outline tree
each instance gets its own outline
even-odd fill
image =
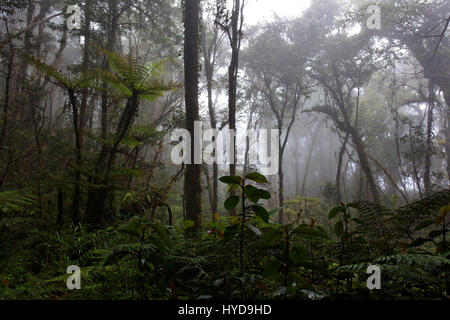
[[[184,48],[185,95],[186,117],[186,127],[192,137],[194,137],[194,123],[199,120],[198,85],[198,68],[199,58],[198,54],[199,32],[199,10],[200,0],[185,1],[184,14],[184,25],[185,29]],[[202,201],[201,197],[202,193],[201,178],[202,168],[201,164],[195,164],[194,139],[192,139],[190,157],[190,163],[186,165],[185,182],[186,187],[185,189],[186,219],[194,221],[194,226],[188,231],[195,233],[200,230],[202,222]]]
[[[219,53],[218,51],[222,43],[225,34],[220,32],[219,28],[216,26],[211,26],[204,21],[203,20],[202,27],[201,47],[204,63],[204,69],[206,78],[206,82],[208,99],[208,110],[211,128],[216,131],[217,127],[217,115],[214,108],[213,97],[213,85],[215,69],[217,68],[217,60]],[[208,188],[210,193],[212,214],[213,216],[213,220],[215,220],[215,214],[218,210],[218,165],[215,161],[213,164],[212,189]],[[207,177],[209,183],[209,177]]]
[[[278,200],[280,208],[279,215],[279,223],[283,223],[284,186],[283,157],[288,141],[290,133],[296,119],[297,113],[302,104],[302,98],[308,95],[307,85],[305,83],[303,67],[306,61],[305,56],[300,56],[294,49],[289,40],[285,40],[290,36],[290,24],[284,21],[279,20],[274,23],[266,26],[263,31],[252,43],[246,53],[247,68],[257,80],[259,87],[258,89],[272,114],[275,119],[276,127],[280,133],[279,139],[278,160]],[[281,135],[284,130],[284,137]]]
[[[105,54],[109,57],[110,67],[113,72],[109,72],[104,70],[96,70],[95,75],[101,80],[110,84],[113,89],[117,91],[119,97],[126,99],[125,107],[122,112],[115,132],[106,153],[103,147],[97,159],[94,175],[91,185],[88,191],[88,198],[86,208],[86,216],[88,220],[93,226],[104,225],[105,206],[105,202],[112,185],[110,174],[119,146],[129,131],[137,116],[141,99],[154,100],[161,96],[164,91],[172,90],[177,86],[173,83],[165,84],[158,78],[159,74],[160,64],[140,64],[132,52],[124,56],[119,55],[105,50]]]
[[[357,116],[358,108],[357,110],[359,97],[355,95],[355,91],[359,93],[359,88],[368,81],[371,75],[375,70],[375,66],[372,61],[371,49],[365,45],[365,42],[357,41],[343,34],[337,34],[336,36],[330,37],[323,43],[323,49],[312,61],[310,76],[317,81],[323,87],[325,94],[325,104],[315,106],[308,111],[314,111],[322,113],[328,116],[336,125],[336,129],[350,136],[359,159],[359,164],[366,177],[372,196],[374,202],[379,202],[379,192],[369,163],[369,159],[365,149],[364,141],[358,128]]]
[[[221,27],[226,33],[230,42],[231,50],[231,59],[228,68],[228,122],[230,131],[232,136],[230,138],[232,159],[230,159],[230,175],[236,175],[236,135],[234,131],[236,130],[236,112],[237,90],[237,81],[239,65],[239,55],[243,33],[242,29],[244,20],[243,9],[244,11],[245,0],[233,0],[233,4],[231,14],[227,11],[225,13],[226,3],[222,1],[217,7],[217,14],[215,23]],[[236,215],[236,209],[230,211],[231,215]]]
[[[424,3],[405,1],[396,1],[390,0],[382,3],[380,9],[384,14],[381,29],[364,29],[359,37],[379,37],[389,40],[389,49],[396,50],[402,46],[406,47],[418,62],[422,68],[423,75],[442,91],[447,111],[446,128],[444,129],[447,177],[450,186],[450,74],[450,41],[447,35],[449,27],[450,19],[450,6],[447,0],[437,0]],[[365,15],[366,5],[355,12],[353,16],[354,21],[362,22],[366,19]],[[430,184],[426,173],[425,181],[429,190]]]
[[[77,224],[81,221],[79,209],[81,194],[80,186],[81,174],[80,172],[82,164],[82,145],[79,114],[80,103],[77,95],[86,88],[90,86],[92,77],[87,72],[82,72],[75,75],[66,75],[56,69],[52,66],[46,64],[24,53],[25,60],[32,64],[49,79],[53,81],[67,92],[72,113],[73,126],[75,135],[76,165],[75,170],[75,180],[72,207],[72,223]]]

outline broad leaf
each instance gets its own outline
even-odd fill
[[[270,199],[270,193],[265,190],[261,189],[259,189],[251,185],[247,185],[244,189],[244,192],[247,198],[252,202],[256,204],[257,204],[260,199]]]
[[[342,212],[344,213],[346,209],[346,208],[342,206],[338,206],[333,208],[329,211],[328,219],[332,219],[336,217],[338,214],[338,213]]]
[[[235,184],[240,185],[241,183],[241,178],[238,176],[224,176],[218,179],[225,184]]]
[[[225,200],[224,205],[225,209],[229,211],[230,210],[234,209],[238,204],[240,200],[241,199],[237,196],[231,196]]]
[[[414,231],[416,231],[421,230],[433,224],[435,222],[432,220],[426,220],[421,222],[415,227]]]
[[[245,178],[253,181],[259,183],[268,183],[268,182],[267,178],[263,175],[257,172],[254,172],[247,174]]]
[[[233,239],[237,233],[238,231],[238,225],[236,224],[229,226],[225,228],[223,238],[224,241],[229,241]]]
[[[293,247],[290,252],[289,255],[290,259],[296,264],[299,264],[303,262],[307,259],[307,251],[305,248],[301,247]]]
[[[266,209],[262,206],[257,205],[253,205],[252,208],[255,213],[256,217],[257,216],[263,221],[267,223],[269,220],[269,214]]]
[[[272,229],[263,233],[262,240],[262,241],[265,246],[273,246],[278,243],[281,242],[283,235],[283,234],[280,229]]]
[[[335,230],[335,234],[339,237],[343,234],[344,230],[343,222],[341,221],[337,221],[339,222],[336,222],[334,230]]]
[[[264,265],[263,272],[264,276],[268,278],[272,278],[278,274],[278,270],[280,269],[281,265],[281,263],[277,260],[273,259]]]
[[[312,228],[305,224],[303,224],[294,229],[292,233],[300,236],[304,239],[328,239],[328,235],[325,229],[321,228],[322,227]]]

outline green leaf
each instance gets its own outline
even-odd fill
[[[184,228],[184,229],[188,229],[194,226],[195,224],[196,223],[192,220],[185,220],[185,222],[184,220],[182,224]]]
[[[133,217],[130,221],[118,227],[117,231],[122,233],[126,233],[132,235],[136,237],[141,237],[142,235],[143,229],[143,225],[141,221],[137,217]]]
[[[233,239],[237,233],[238,231],[238,225],[236,224],[234,225],[232,225],[225,228],[223,237],[224,241],[229,241]]]
[[[354,209],[359,209],[360,207],[358,203],[349,203],[345,206],[347,207],[356,208]]]
[[[414,231],[416,231],[421,230],[433,224],[435,222],[432,220],[426,220],[421,222],[415,227]]]
[[[249,200],[254,203],[257,204],[260,199],[270,199],[270,193],[265,190],[261,189],[259,189],[251,185],[247,185],[244,189],[244,193]]]
[[[447,229],[443,230],[442,229],[440,230],[434,230],[430,232],[428,236],[431,238],[434,238],[439,236],[443,234],[445,230],[445,232],[449,231]]]
[[[168,232],[163,226],[158,223],[155,223],[151,225],[155,232],[152,235],[152,237],[156,242],[160,248],[166,248],[170,244],[170,240]]]
[[[301,247],[293,247],[290,251],[289,256],[292,261],[296,264],[299,264],[303,262],[307,259],[307,251],[305,248]]]
[[[230,210],[234,209],[238,204],[240,200],[241,199],[237,196],[231,196],[225,200],[224,205],[225,209],[229,211]]]
[[[341,221],[337,221],[339,222],[336,222],[334,230],[335,230],[335,234],[339,237],[343,234],[344,230],[343,222]]]
[[[415,239],[410,245],[409,243],[409,247],[418,247],[422,245],[427,242],[431,241],[430,239],[422,238],[417,238],[419,239]]]
[[[363,220],[362,220],[358,218],[352,218],[352,221],[359,224],[364,224]]]
[[[278,270],[280,269],[281,265],[281,263],[277,260],[273,259],[264,265],[263,271],[263,275],[268,278],[272,278],[278,274]]]
[[[267,223],[269,220],[269,214],[266,209],[262,206],[257,205],[253,205],[252,208],[255,213],[256,217],[257,216],[263,221]]]
[[[233,175],[235,176],[224,176],[218,179],[222,182],[230,185],[235,184],[240,185],[241,183],[241,178],[239,176]]]
[[[245,179],[248,179],[258,183],[268,183],[268,182],[267,178],[263,175],[257,172],[253,172],[246,175]]]
[[[262,237],[262,243],[266,246],[272,246],[281,242],[283,235],[280,229],[276,228],[278,229],[272,229],[264,233]]]
[[[279,208],[275,208],[271,210],[268,212],[270,217],[271,216],[273,215],[282,209],[281,207]]]
[[[322,227],[312,228],[305,224],[303,224],[294,229],[292,233],[300,236],[304,239],[328,239],[328,235],[325,229],[321,228]]]
[[[338,206],[333,208],[329,211],[328,218],[329,220],[330,218],[330,220],[334,218],[338,215],[339,212],[345,212],[346,210],[346,208],[342,206]]]

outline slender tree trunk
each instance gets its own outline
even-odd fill
[[[447,108],[446,113],[446,125],[444,135],[445,133],[445,153],[447,177],[447,187],[450,188],[450,104]]]
[[[185,185],[190,187],[185,188],[186,206],[186,219],[194,221],[194,225],[189,231],[193,233],[200,231],[202,220],[202,207],[201,164],[194,164],[195,152],[194,123],[199,120],[198,85],[198,64],[199,58],[198,54],[199,32],[199,6],[200,0],[191,0],[185,2],[184,19],[185,34],[184,49],[185,90],[186,118],[186,127],[192,137],[191,146],[191,162],[186,166]]]
[[[342,170],[343,156],[344,156],[349,137],[349,136],[348,132],[346,134],[339,153],[338,161],[335,185],[336,183],[336,196],[335,203],[338,204],[342,201],[341,188],[341,178]]]
[[[80,214],[79,209],[81,196],[80,183],[81,177],[80,168],[82,163],[81,146],[81,133],[79,129],[78,101],[72,88],[68,90],[69,98],[72,110],[73,118],[73,123],[75,135],[76,161],[74,191],[72,205],[72,220],[75,225],[80,222]]]
[[[412,124],[410,121],[409,126],[409,138],[410,146],[412,154],[412,164],[413,168],[414,180],[417,186],[420,198],[421,199],[423,199],[423,194],[420,182],[418,167],[415,157],[416,156],[416,152],[414,144],[412,137]]]
[[[84,71],[87,71],[89,67],[89,52],[91,40],[90,24],[91,22],[91,0],[87,0],[86,3],[84,12],[85,16],[85,23],[83,32],[84,36],[83,60],[82,65]],[[86,123],[87,108],[88,94],[89,92],[87,88],[83,88],[80,106],[79,125],[81,135],[81,139],[80,143],[82,149],[83,146],[83,134]]]
[[[213,41],[208,48],[207,46],[206,39],[206,26],[207,25],[203,24],[202,31],[202,50],[204,59],[205,69],[205,73],[207,82],[208,109],[210,120],[211,129],[216,130],[217,128],[217,124],[213,101],[212,92],[213,84],[214,66],[213,64],[215,52],[211,50],[212,46],[216,46],[217,36],[217,30],[216,28]],[[218,164],[214,161],[213,165],[212,189],[208,188],[210,195],[211,201],[212,218],[214,222],[215,219],[215,214],[218,210]],[[208,177],[208,183],[210,181]],[[217,154],[218,150],[215,151]]]
[[[298,143],[298,139],[296,139],[295,142],[294,160],[295,162],[295,195],[302,195],[300,189],[300,185],[299,180],[300,182],[299,169],[299,160]]]
[[[431,174],[431,159],[433,152],[433,122],[434,100],[434,85],[431,80],[429,83],[429,100],[427,116],[426,142],[426,146],[424,164],[424,187],[425,195],[429,195],[432,190],[430,174]]]
[[[28,1],[29,3],[27,10],[27,16],[26,20],[27,24],[24,36],[24,45],[23,52],[28,55],[30,55],[32,46],[31,41],[33,35],[33,31],[35,27],[33,24],[33,17],[35,10],[35,3],[32,1]],[[18,70],[17,81],[18,83],[16,87],[18,97],[23,97],[27,90],[25,80],[27,72],[28,67],[28,63],[26,59],[22,59],[19,65]],[[30,116],[31,110],[25,110],[30,104],[22,103],[18,103],[19,113],[19,118],[24,124],[29,124]],[[19,91],[22,91],[22,94],[18,95]]]
[[[10,60],[8,64],[7,72],[5,80],[5,92],[3,108],[3,115],[2,130],[0,134],[0,154],[2,151],[3,145],[7,130],[8,126],[8,114],[10,98],[9,94],[10,88],[10,84],[12,73],[13,56],[14,56],[12,51],[10,54]]]
[[[279,170],[278,174],[279,178],[278,180],[279,184],[278,202],[281,209],[279,211],[279,223],[283,225],[284,216],[283,218],[284,209],[283,211],[284,205],[284,185],[283,164],[283,151],[280,143],[279,154],[279,166],[278,170]]]
[[[62,188],[58,188],[57,195],[57,201],[58,211],[56,224],[59,226],[62,225],[64,212],[64,205],[63,200],[64,202],[64,197],[63,193]]]
[[[236,175],[236,144],[235,146],[236,138],[235,134],[236,126],[236,109],[237,87],[237,81],[239,58],[239,53],[241,41],[242,17],[242,12],[243,6],[241,6],[241,0],[233,0],[233,8],[231,18],[231,33],[230,37],[232,53],[231,56],[231,61],[228,70],[228,77],[229,93],[228,106],[229,128],[232,132],[230,138],[230,149],[231,155],[230,162],[230,175]],[[233,216],[235,216],[237,212],[236,207],[229,213]],[[233,191],[230,195],[235,195]]]
[[[364,146],[363,142],[359,134],[356,129],[351,127],[350,129],[350,133],[353,142],[355,146],[356,152],[357,152],[361,168],[366,176],[368,186],[372,195],[372,198],[375,203],[380,203],[379,196],[377,186],[374,179],[373,174],[370,168],[369,162]]]
[[[302,184],[301,195],[306,197],[306,185],[308,174],[313,152],[315,147],[320,128],[320,124],[316,130],[314,134],[311,138],[311,144],[309,149],[306,163],[305,168]]]

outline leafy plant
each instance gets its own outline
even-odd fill
[[[251,172],[244,177],[236,176],[225,176],[218,179],[222,182],[228,185],[228,192],[230,192],[240,188],[241,192],[241,197],[234,195],[227,198],[224,203],[225,209],[230,211],[237,207],[238,204],[241,203],[241,209],[239,239],[240,274],[243,275],[244,271],[243,253],[244,241],[244,229],[246,225],[252,231],[260,235],[261,233],[256,227],[251,224],[251,219],[257,217],[264,222],[268,222],[270,217],[269,213],[262,204],[258,203],[262,199],[270,199],[270,194],[268,191],[256,187],[251,184],[245,183],[249,180],[261,184],[267,184],[268,182],[266,177],[256,172]],[[229,236],[237,233],[237,225],[234,225],[227,228],[226,232],[224,236],[231,237]],[[247,203],[249,200],[250,204]]]

